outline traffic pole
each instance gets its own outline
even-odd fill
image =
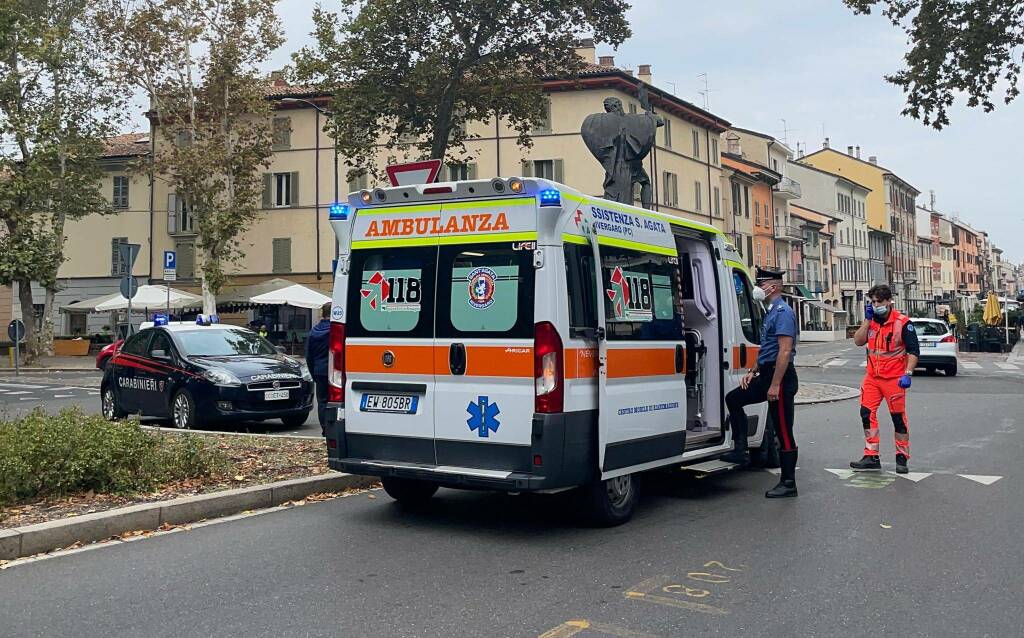
[[[15,331],[16,339],[14,339],[15,343],[15,356],[14,360],[15,366],[15,377],[19,376],[20,372],[20,334],[19,336],[16,328]]]

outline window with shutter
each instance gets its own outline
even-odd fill
[[[533,176],[536,177],[545,179],[554,180],[554,162],[551,160],[535,160],[533,163]]]
[[[693,128],[692,132],[693,154],[694,158],[700,159],[700,138],[699,131]]]
[[[171,235],[177,234],[178,230],[176,194],[172,193],[168,195],[167,214],[167,232]]]
[[[721,199],[720,188],[716,186],[713,189],[714,197],[713,210],[715,217],[721,217]]]
[[[299,185],[299,172],[290,172],[290,182],[288,206],[298,206],[300,202]]]
[[[701,189],[702,185],[699,181],[695,181],[695,211],[702,211],[702,196]]]
[[[552,132],[552,120],[551,101],[549,98],[545,98],[541,120],[533,130],[534,133],[548,133]]]
[[[129,180],[127,176],[113,176],[113,183],[112,205],[116,208],[127,208],[129,205]]]
[[[348,182],[349,191],[352,192],[360,191],[368,189],[368,175],[365,173],[352,177]]]
[[[175,243],[177,274],[177,279],[195,279],[195,243],[192,241],[180,241]]]
[[[291,238],[274,238],[272,241],[272,267],[274,273],[287,273],[291,272]]]
[[[672,141],[671,120],[665,117],[664,122],[664,144],[667,149],[672,149]]]
[[[122,276],[127,274],[127,265],[121,258],[119,246],[128,243],[128,237],[116,237],[111,239],[111,276]]]

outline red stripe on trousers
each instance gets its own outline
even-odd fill
[[[784,406],[781,399],[777,401],[779,422],[781,427],[780,430],[783,440],[783,446],[785,450],[792,450],[792,445],[787,430],[787,424],[785,419]]]

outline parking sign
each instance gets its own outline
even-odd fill
[[[163,281],[176,281],[176,251],[164,251],[164,272]]]

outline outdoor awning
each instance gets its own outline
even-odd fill
[[[261,305],[284,305],[312,309],[318,308],[330,301],[330,297],[310,288],[285,279],[275,278],[258,284],[243,286],[232,289],[218,297],[218,308],[231,309],[243,308]]]
[[[201,297],[190,293],[161,285],[144,285],[139,287],[137,293],[130,302],[134,310],[167,308],[169,304],[171,309],[178,309],[195,306],[201,303]],[[119,293],[115,293],[92,299],[78,302],[65,306],[61,310],[65,312],[108,312],[128,309],[128,300]]]
[[[799,303],[824,310],[824,311],[836,314],[847,314],[845,310],[828,305],[820,301],[812,299],[800,299]]]

